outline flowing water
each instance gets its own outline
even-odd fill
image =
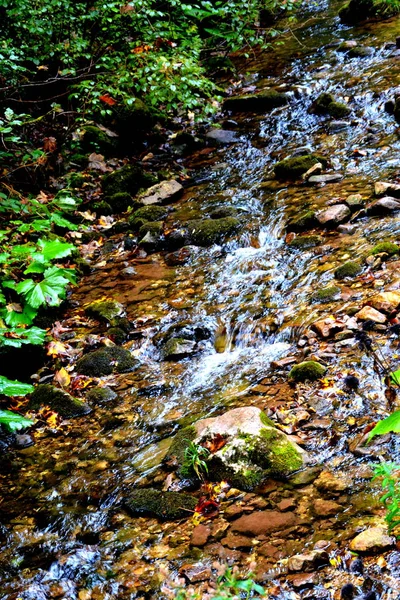
[[[130,260],[137,273],[130,281],[120,278],[121,261],[130,259],[117,236],[111,253],[102,252],[100,267],[83,281],[72,297],[76,307],[68,316],[72,323],[81,313],[81,305],[98,298],[112,297],[124,304],[135,334],[128,345],[142,364],[139,371],[110,380],[119,395],[118,401],[105,405],[57,430],[39,429],[33,447],[11,453],[1,463],[0,546],[1,599],[66,598],[70,599],[163,598],[158,589],[161,566],[174,572],[183,563],[212,557],[188,546],[186,526],[128,517],[120,504],[133,485],[160,484],[165,477],[158,468],[175,431],[205,415],[220,414],[224,408],[252,404],[271,410],[288,428],[306,396],[309,411],[331,425],[305,434],[294,429],[315,461],[353,474],[358,496],[338,519],[339,527],[326,523],[322,534],[316,525],[292,542],[293,555],[321,538],[340,540],[340,530],[372,517],[364,505],[373,501],[357,483],[369,459],[349,453],[352,419],[388,410],[380,377],[356,347],[324,345],[317,350],[332,376],[355,367],[363,382],[363,397],[339,397],[332,387],[294,390],[287,385],[285,371],[273,371],[270,363],[289,355],[306,356],[306,349],[296,345],[309,324],[336,309],[343,315],[364,294],[396,281],[395,272],[387,279],[347,284],[339,306],[311,302],[315,291],[333,283],[335,268],[349,258],[364,257],[366,249],[378,241],[399,239],[399,217],[357,220],[355,235],[323,231],[323,243],[309,250],[293,250],[285,242],[286,222],[305,208],[319,208],[355,192],[372,198],[374,181],[396,179],[400,165],[398,124],[383,108],[400,84],[399,53],[391,44],[398,33],[398,18],[351,29],[338,23],[336,4],[319,3],[271,50],[248,61],[245,88],[251,91],[271,87],[290,92],[290,104],[267,115],[244,115],[227,125],[238,133],[238,142],[191,161],[196,166],[194,181],[169,216],[170,223],[206,215],[214,208],[236,208],[243,225],[241,234],[222,246],[195,250],[186,266],[170,267],[159,254]],[[332,169],[345,175],[338,184],[316,185],[278,183],[271,175],[274,163],[304,147],[329,157]],[[177,325],[213,333],[201,336],[196,354],[178,362],[162,361],[156,340]],[[320,92],[330,92],[353,108],[347,127],[335,131],[329,118],[310,114],[307,109]],[[373,49],[367,57],[353,58],[337,50],[338,42],[352,39]],[[381,597],[399,597],[400,589],[392,591],[381,575]],[[392,556],[391,574],[396,578],[398,558]],[[391,459],[399,455],[395,439],[390,446]],[[335,598],[318,590],[313,597]],[[381,348],[390,357],[391,341]],[[300,597],[289,591],[282,598]]]

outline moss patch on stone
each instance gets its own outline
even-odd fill
[[[94,404],[100,404],[104,402],[108,402],[117,398],[117,394],[110,388],[106,386],[102,387],[98,386],[89,390],[86,396],[87,401]]]
[[[185,461],[185,452],[190,442],[194,440],[196,436],[196,430],[194,426],[188,426],[178,431],[174,438],[167,455],[164,460],[164,462],[171,462],[179,466],[179,473],[181,477],[192,477],[192,474],[184,473],[180,472]]]
[[[339,297],[342,289],[337,286],[328,286],[330,287],[323,288],[317,291],[313,296],[313,301],[320,302],[330,302]]]
[[[122,314],[124,310],[123,306],[119,303],[113,300],[101,300],[90,303],[85,309],[85,313],[89,316],[93,317],[101,321],[111,322]]]
[[[113,214],[113,210],[111,206],[108,202],[104,201],[100,201],[93,204],[93,209],[99,217],[101,215],[105,216],[109,216]]]
[[[306,155],[287,158],[275,164],[274,170],[276,177],[281,180],[294,180],[298,179],[311,168],[315,164],[319,162],[325,167],[327,163],[327,160],[320,156],[312,154],[308,154]]]
[[[110,327],[106,332],[107,337],[112,340],[115,344],[120,345],[121,345],[126,341],[127,337],[127,336],[126,332],[122,329],[118,327]]]
[[[140,167],[129,165],[125,165],[124,167],[111,173],[105,175],[102,180],[102,188],[105,196],[111,197],[119,193],[127,193],[134,196],[142,188],[148,188],[156,182],[153,176],[144,172]]]
[[[268,417],[264,411],[261,411],[260,415],[260,419],[263,425],[271,427],[275,427],[275,423]]]
[[[115,153],[117,146],[117,137],[111,137],[98,127],[89,125],[86,125],[84,129],[81,141],[81,146],[84,152],[98,152],[106,156],[111,156]]]
[[[161,236],[163,232],[163,222],[158,221],[152,222],[148,221],[150,222],[146,222],[140,227],[139,232],[139,238],[144,237],[148,232],[152,236],[157,237]]]
[[[117,346],[110,346],[88,353],[78,360],[76,364],[76,369],[78,373],[89,376],[100,377],[105,375],[109,375],[113,373],[124,373],[132,370],[136,366],[137,361],[128,350]]]
[[[89,413],[90,409],[88,405],[64,391],[49,384],[41,384],[36,386],[34,391],[31,395],[28,408],[35,409],[46,406],[55,411],[63,417],[70,418],[84,415]]]
[[[205,247],[221,242],[228,236],[237,232],[240,226],[240,222],[237,218],[231,217],[225,217],[227,218],[213,219],[206,219],[189,221],[187,225],[191,239],[193,244]]]
[[[234,96],[226,99],[223,106],[225,110],[233,112],[262,112],[269,111],[277,107],[282,106],[288,103],[288,98],[286,94],[272,89],[268,89],[256,94],[240,96]]]
[[[135,516],[142,516],[146,515],[168,520],[187,518],[191,516],[196,506],[197,502],[196,498],[186,493],[174,492],[164,492],[153,489],[142,489],[131,492],[129,498],[125,500],[125,504],[131,514]]]
[[[315,361],[306,361],[301,363],[294,365],[289,374],[289,378],[297,382],[311,381],[315,381],[323,377],[327,369],[319,363]]]
[[[347,278],[353,278],[358,276],[362,271],[362,266],[358,263],[352,261],[348,261],[336,269],[334,273],[336,279],[340,279],[339,280]]]
[[[152,222],[158,222],[164,219],[167,215],[168,211],[165,207],[156,205],[151,205],[147,206],[144,206],[135,211],[129,218],[128,221],[129,225],[134,231],[138,231],[145,223]]]
[[[387,0],[352,0],[339,11],[339,16],[342,22],[351,25],[364,21],[371,18],[387,18],[400,13],[400,6],[398,3],[390,2]]]
[[[317,114],[328,114],[335,118],[342,118],[349,115],[351,111],[349,107],[346,104],[336,101],[332,94],[327,93],[323,93],[317,98],[312,107],[313,112]]]
[[[310,210],[302,213],[300,215],[293,218],[288,222],[286,228],[288,232],[293,232],[298,233],[306,230],[311,229],[317,225],[316,215],[315,211]]]
[[[133,202],[131,194],[127,192],[119,192],[109,196],[110,195],[105,196],[104,201],[108,203],[111,206],[113,213],[118,213],[125,212],[132,203]]]
[[[398,245],[394,243],[390,242],[381,242],[374,246],[369,254],[374,255],[375,255],[383,253],[389,254],[387,255],[392,256],[399,253],[400,249]]]
[[[300,236],[293,239],[289,244],[290,247],[296,249],[303,250],[311,248],[321,243],[323,239],[317,235],[309,235],[307,236]]]

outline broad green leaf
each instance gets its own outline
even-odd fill
[[[70,255],[73,250],[75,250],[75,245],[62,241],[58,239],[52,240],[47,240],[39,239],[38,244],[41,249],[41,255],[43,256],[44,262],[48,262],[52,260],[62,258]],[[34,258],[37,259],[39,255],[35,255]]]
[[[60,299],[64,297],[66,287],[69,282],[66,278],[61,275],[55,273],[47,277],[40,282],[36,283],[31,279],[24,280],[17,285],[17,292],[25,296],[27,303],[34,308],[38,308],[45,305],[56,306],[60,303]]]
[[[5,377],[0,375],[0,393],[10,397],[15,396],[24,396],[29,393],[33,392],[34,388],[32,385],[19,382],[20,381],[10,380]]]
[[[390,375],[391,382],[398,386],[400,386],[400,368],[399,370],[392,372]]]
[[[368,438],[368,442],[377,435],[384,435],[390,432],[394,432],[396,433],[400,432],[400,410],[394,412],[386,418],[378,422],[376,426],[370,431]]]
[[[6,307],[1,311],[1,315],[8,326],[28,325],[32,324],[33,321],[37,314],[37,310],[33,308],[26,304],[23,308],[22,313],[14,310],[9,311]]]
[[[28,243],[28,244],[12,246],[11,250],[11,254],[14,256],[19,257],[24,257],[29,255],[36,251],[36,247],[33,245]]]
[[[2,287],[15,290],[17,285],[15,281],[13,280],[5,280],[1,282]]]
[[[9,432],[13,433],[22,429],[31,426],[35,422],[11,411],[5,410],[0,410],[0,424],[4,426]]]
[[[51,277],[54,275],[65,277],[71,284],[76,284],[76,273],[75,269],[71,269],[55,266],[47,268],[43,275],[47,278]]]
[[[5,304],[6,304],[6,298],[2,292],[0,292],[0,305]]]
[[[24,344],[43,345],[45,340],[46,332],[45,330],[34,326],[30,328],[21,327],[15,326],[17,327],[4,328],[0,328],[0,346],[7,346],[20,347]]]
[[[74,231],[78,230],[78,226],[72,223],[72,222],[65,218],[59,213],[53,213],[51,216],[51,220],[55,225],[71,230],[69,231]]]
[[[78,202],[77,199],[73,198],[74,197],[63,195],[65,196],[61,196],[54,199],[53,204],[61,209],[66,211],[69,210],[74,210],[77,206]]]
[[[0,253],[0,264],[4,264],[5,263],[9,260],[10,256],[10,254],[8,253]]]
[[[45,271],[46,267],[43,263],[36,261],[34,261],[25,269],[24,274],[34,273],[38,273],[41,274]]]

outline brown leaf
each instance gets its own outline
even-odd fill
[[[94,153],[90,154],[88,158],[89,162],[89,165],[88,165],[90,169],[98,170],[102,172],[107,172],[108,170],[104,160],[104,156],[100,154],[99,154]]]
[[[52,137],[45,137],[43,141],[43,148],[45,152],[53,153],[57,148],[57,142],[56,138]]]
[[[54,380],[63,388],[65,388],[69,386],[71,380],[70,376],[64,367],[63,366],[60,370],[55,373]]]
[[[226,445],[227,441],[227,439],[222,436],[222,435],[218,433],[210,440],[206,440],[208,441],[204,444],[206,448],[211,452],[209,453],[214,453],[216,452]]]

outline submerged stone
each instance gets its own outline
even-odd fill
[[[63,390],[49,384],[38,384],[31,395],[29,403],[29,408],[36,409],[47,406],[58,413],[63,417],[68,418],[76,417],[88,414],[91,410],[89,406],[80,400],[72,396]]]
[[[106,386],[102,387],[98,386],[93,388],[87,393],[86,398],[88,402],[96,404],[100,404],[106,402],[116,399],[118,397],[116,393],[110,388]]]
[[[311,108],[311,111],[317,114],[321,114],[322,115],[327,114],[337,119],[344,117],[350,114],[351,110],[346,104],[336,101],[333,95],[328,93],[323,93],[316,99]]]
[[[325,184],[330,183],[334,183],[342,180],[343,178],[343,174],[339,173],[327,173],[329,174],[314,175],[308,178],[308,182],[311,183],[323,183]]]
[[[326,368],[319,363],[315,361],[306,361],[293,366],[289,374],[289,378],[297,382],[311,381],[315,381],[323,377],[326,372]]]
[[[187,225],[191,242],[195,245],[207,247],[217,243],[223,242],[226,237],[236,232],[240,226],[240,220],[234,217],[224,217],[226,218],[212,219],[202,219],[189,221]]]
[[[169,339],[161,348],[161,353],[164,360],[175,360],[186,357],[195,353],[196,351],[196,342],[192,340],[187,339],[178,337]]]
[[[308,249],[322,243],[322,238],[317,235],[308,235],[300,236],[293,239],[289,244],[290,247],[302,250]]]
[[[400,199],[400,185],[388,182],[375,182],[374,188],[374,192],[377,197],[382,196],[389,195],[390,197]]]
[[[396,538],[388,535],[386,527],[380,526],[371,527],[358,534],[350,543],[349,547],[352,552],[380,552],[386,550],[395,546]]]
[[[283,106],[288,103],[288,99],[287,94],[271,89],[256,94],[240,96],[235,96],[225,99],[223,106],[225,110],[233,112],[252,112],[261,113],[268,112],[278,107]]]
[[[292,218],[287,224],[286,228],[288,232],[294,232],[298,233],[306,230],[311,229],[317,225],[316,215],[315,211],[310,210],[302,213],[297,217]]]
[[[150,516],[165,520],[171,520],[191,517],[197,504],[197,499],[187,493],[173,492],[164,492],[154,489],[149,488],[147,489],[140,489],[132,491],[129,496],[125,501],[125,505],[133,516]]]
[[[128,350],[117,346],[109,346],[89,353],[85,355],[77,361],[76,366],[77,372],[84,375],[98,377],[115,373],[124,373],[132,370],[138,363]]]
[[[317,291],[312,297],[314,301],[319,302],[327,302],[327,303],[339,298],[342,289],[337,286],[328,286],[330,287],[323,288]]]
[[[116,318],[122,315],[124,311],[124,307],[119,303],[113,300],[101,300],[90,303],[85,309],[85,313],[90,316],[102,321],[111,322]]]
[[[281,180],[293,180],[301,178],[301,176],[314,166],[313,165],[319,162],[325,167],[327,163],[327,160],[320,156],[311,154],[307,154],[307,155],[291,157],[285,159],[275,164],[274,170],[276,177]]]
[[[357,277],[362,271],[362,266],[358,263],[352,261],[348,261],[336,269],[334,273],[336,279],[340,279],[351,278]]]
[[[400,200],[390,196],[386,196],[377,200],[367,205],[366,210],[369,215],[378,216],[390,214],[399,210],[400,210]]]

